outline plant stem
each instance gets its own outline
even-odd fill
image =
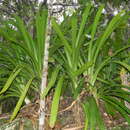
[[[48,53],[50,39],[51,31],[51,12],[49,8],[48,13],[47,23],[46,34],[45,45],[44,52],[43,63],[43,67],[42,76],[40,90],[41,88],[40,93],[42,93],[44,91],[47,86],[47,82],[48,68],[48,63],[49,51]],[[43,100],[40,96],[40,107],[39,122],[39,130],[44,130],[45,128],[45,103],[46,105],[45,101],[45,97]]]

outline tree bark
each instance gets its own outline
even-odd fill
[[[41,88],[40,93],[42,93],[47,86],[47,82],[48,68],[48,63],[49,51],[48,53],[50,39],[51,31],[51,7],[48,7],[48,14],[47,23],[46,34],[45,45],[44,52],[43,63],[43,67],[42,76],[40,90]],[[39,113],[40,111],[39,116],[39,130],[44,130],[45,128],[45,107],[46,109],[45,103],[46,105],[45,101],[45,97],[43,100],[40,96],[40,109]],[[51,6],[50,3],[51,5],[51,0],[50,2],[49,0],[48,5]]]

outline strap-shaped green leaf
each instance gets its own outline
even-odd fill
[[[120,53],[126,49],[128,49],[130,46],[130,45],[128,45],[118,50],[111,56],[106,59],[102,62],[101,62],[100,66],[96,69],[94,75],[93,74],[92,84],[94,84],[97,78],[98,74],[101,70],[101,68],[102,70],[104,66],[107,65],[112,58],[113,57]]]
[[[90,10],[92,6],[90,3],[86,6],[84,13],[83,11],[82,20],[80,26],[79,31],[77,35],[77,37],[75,41],[75,45],[74,43],[72,51],[73,52],[72,59],[72,64],[73,62],[72,68],[76,70],[77,68],[80,56],[80,49],[82,41],[81,43],[80,41],[83,34],[83,30],[84,32],[86,22],[89,15]]]
[[[100,130],[106,130],[104,123],[102,118],[98,107],[96,101],[93,97],[89,97],[88,100],[86,100],[85,104],[83,106],[84,110],[86,115],[85,114],[86,117],[85,126],[84,130],[89,130],[87,129],[93,130],[97,129],[98,126]]]
[[[23,68],[19,68],[19,70],[17,66],[13,71],[5,84],[3,88],[0,92],[0,94],[4,93],[10,86],[16,77],[22,69]]]
[[[130,109],[127,108],[124,104],[120,102],[116,99],[110,96],[103,96],[103,98],[107,99],[117,105],[125,111],[128,113],[126,114],[130,114]]]
[[[69,65],[70,66],[72,67],[72,64],[71,61],[72,63],[71,58],[72,49],[70,45],[63,34],[61,28],[60,30],[60,26],[56,23],[55,19],[52,19],[52,26],[58,35],[62,42],[60,43],[64,45],[64,49],[66,54]]]
[[[89,102],[84,103],[86,104],[82,104],[85,114],[85,123],[84,130],[88,130],[89,124],[90,113],[89,110],[90,110],[89,107]]]
[[[78,70],[74,72],[73,76],[78,76],[86,71],[88,71],[86,70],[94,64],[92,62],[88,62],[86,63],[79,68]]]
[[[124,100],[125,101],[129,102],[130,104],[130,100],[128,95],[124,95],[126,94],[122,92],[120,94],[117,90],[117,94],[116,92],[108,94],[110,95],[108,96],[111,96],[119,98]],[[130,96],[130,93],[129,94]]]
[[[76,40],[75,47],[79,46],[78,45],[82,34],[86,23],[86,21],[89,15],[90,10],[92,6],[90,3],[86,6],[84,13],[83,11],[81,26],[80,24],[80,27],[79,32]]]
[[[94,38],[98,24],[99,24],[100,16],[101,18],[102,11],[104,7],[104,5],[101,5],[98,10],[98,11],[94,20],[94,22],[92,26],[91,36],[91,40],[89,46],[88,60],[89,62],[91,60],[92,56],[92,44],[94,40]]]
[[[71,49],[72,50],[68,42],[65,38],[65,37],[62,32],[59,26],[56,22],[55,19],[52,19],[52,25],[54,29],[58,35],[61,40],[62,40],[62,44],[66,47],[67,51],[71,53]]]
[[[21,107],[24,100],[26,96],[28,90],[32,82],[33,78],[31,78],[27,83],[22,93],[21,94],[21,95],[17,103],[12,115],[10,121],[12,121],[16,116]]]
[[[72,45],[74,48],[74,45],[76,42],[77,33],[78,29],[77,25],[78,21],[76,16],[75,13],[72,17],[71,22],[72,34],[71,33],[72,37],[71,35],[72,39]]]
[[[130,65],[127,64],[127,63],[120,61],[112,61],[115,63],[119,64],[125,68],[129,71],[130,71]]]
[[[56,120],[58,111],[58,109],[60,98],[61,91],[63,83],[64,78],[62,75],[58,82],[57,87],[56,87],[53,99],[51,109],[50,121],[49,124],[52,129],[55,125]]]
[[[119,105],[114,102],[110,100],[105,97],[102,97],[103,100],[111,105],[111,107],[112,107],[120,113],[126,120],[130,125],[130,117],[129,117],[127,112],[121,107],[119,106],[121,105]],[[118,101],[117,100],[117,102],[118,102]]]
[[[95,63],[99,52],[101,48],[107,39],[113,31],[117,28],[118,24],[119,21],[123,19],[123,16],[122,16],[125,12],[126,11],[122,11],[114,17],[111,21],[103,34],[101,38],[97,44],[98,44],[96,49],[95,52],[96,50],[94,57],[94,63]]]
[[[45,97],[48,93],[50,90],[54,85],[56,81],[57,77],[60,67],[57,67],[54,71],[51,76],[51,78],[49,82],[47,87],[45,89],[41,95],[42,100],[44,97],[45,99]]]
[[[46,29],[47,25],[47,17],[48,13],[47,9],[43,9],[42,11],[39,10],[36,16],[36,32],[37,44],[36,42],[35,46],[37,49],[37,53],[39,68],[41,69],[42,68],[41,65],[43,58],[44,51],[45,41],[46,33],[47,27]]]

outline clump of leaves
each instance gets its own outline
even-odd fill
[[[109,51],[106,51],[106,54],[102,55],[103,50],[107,45],[107,41],[115,30],[128,20],[129,16],[127,12],[122,11],[112,18],[108,25],[103,28],[99,30],[100,25],[102,16],[102,11],[104,7],[103,4],[99,7],[95,16],[92,20],[91,18],[91,16],[93,9],[91,4],[89,3],[82,14],[82,18],[81,23],[78,18],[77,12],[70,17],[66,20],[60,25],[56,23],[54,19],[52,21],[52,26],[57,36],[53,40],[53,44],[50,50],[55,50],[55,54],[52,55],[59,64],[60,64],[63,69],[67,77],[68,75],[69,84],[72,88],[73,98],[77,98],[83,88],[87,90],[88,94],[91,97],[87,97],[83,107],[85,111],[86,117],[85,129],[89,129],[93,130],[97,127],[104,130],[105,128],[100,112],[100,107],[99,103],[100,101],[104,102],[108,104],[121,114],[129,123],[130,119],[128,115],[129,115],[129,109],[120,101],[123,99],[129,102],[127,97],[130,93],[123,90],[122,88],[125,87],[118,82],[114,82],[108,81],[102,77],[98,78],[106,66],[110,64],[114,64],[114,62],[123,65],[124,67],[128,67],[121,61],[115,61],[115,57],[120,60],[119,54],[130,47],[130,45],[127,45],[118,49],[110,55],[108,55]],[[81,80],[87,83],[80,85]],[[88,38],[85,36],[91,36]],[[94,22],[89,22],[91,20]]]

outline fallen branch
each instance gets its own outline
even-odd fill
[[[85,91],[82,91],[78,98],[71,103],[71,105],[60,111],[57,113],[59,114],[66,111],[70,110],[82,97],[84,95]],[[50,113],[47,113],[49,114],[45,114],[48,116],[50,116]]]
[[[63,130],[78,130],[85,127],[83,126],[85,125],[81,125],[81,126],[69,128],[63,128]]]

